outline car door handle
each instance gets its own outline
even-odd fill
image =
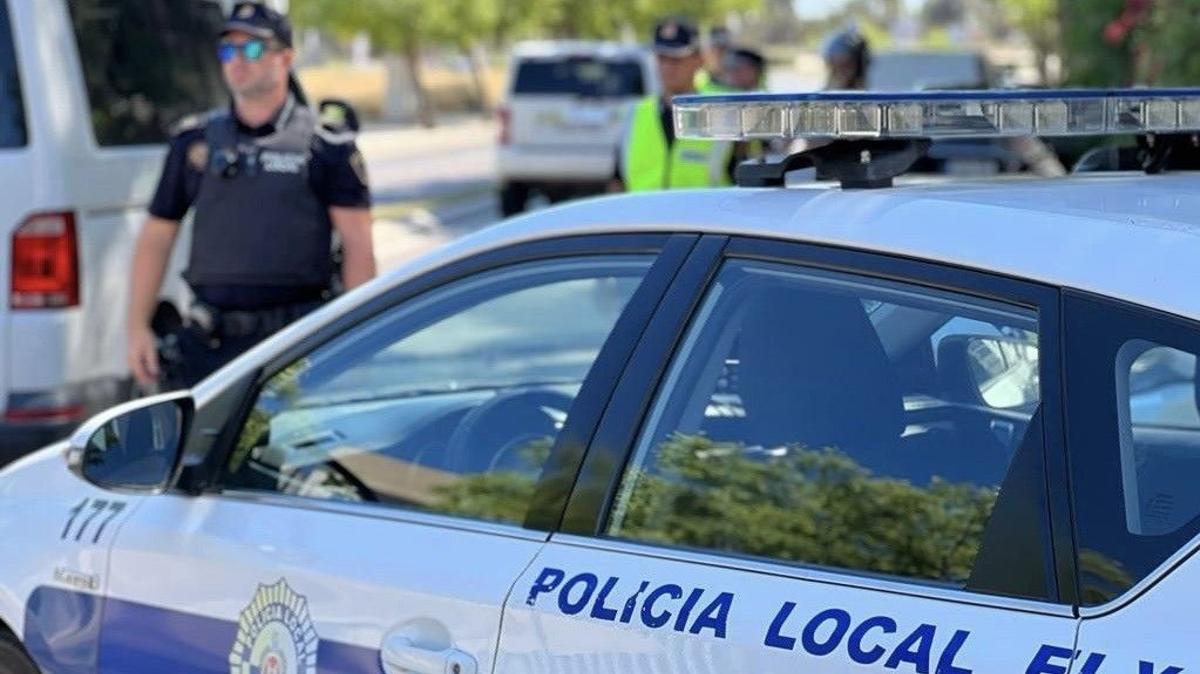
[[[473,656],[453,648],[441,649],[431,649],[418,646],[408,636],[394,635],[385,639],[381,652],[381,663],[386,674],[476,674],[477,666]]]

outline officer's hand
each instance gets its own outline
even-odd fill
[[[619,179],[614,178],[609,180],[607,187],[607,192],[612,193],[618,193],[626,191],[624,183]]]
[[[159,372],[159,365],[157,347],[155,336],[148,327],[132,330],[129,337],[128,354],[128,363],[132,374],[136,381],[144,387],[150,387],[158,382]]]

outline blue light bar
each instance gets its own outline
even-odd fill
[[[778,138],[944,138],[1172,133],[1200,131],[1200,88],[1170,89],[1074,90],[977,90],[909,92],[819,92],[788,94],[696,95],[676,97],[672,102],[678,138],[736,140]]]

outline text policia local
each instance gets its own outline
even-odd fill
[[[925,674],[970,674],[971,631],[921,622],[915,625],[888,615],[855,615],[849,610],[833,607],[805,611],[797,602],[784,600],[770,605],[758,604],[753,607],[762,627],[747,645],[758,643],[764,648],[804,653],[810,656],[840,658],[862,665],[882,664],[887,669]],[[525,604],[535,608],[544,600],[554,599],[554,608],[562,615],[726,640],[731,617],[737,606],[737,596],[731,592],[719,592],[679,583],[658,583],[583,572],[569,576],[562,568],[544,567],[530,586]],[[1067,674],[1074,660],[1079,674],[1101,674],[1108,671],[1106,654],[1074,652],[1070,647],[1032,643],[1024,674]],[[1138,660],[1136,674],[1181,674],[1182,668]]]

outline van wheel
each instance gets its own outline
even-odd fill
[[[21,646],[5,636],[0,636],[0,674],[40,674],[40,670],[25,653]]]
[[[530,194],[530,185],[523,183],[517,183],[505,183],[501,186],[500,193],[500,203],[501,213],[503,217],[509,217],[521,213],[525,210]]]

